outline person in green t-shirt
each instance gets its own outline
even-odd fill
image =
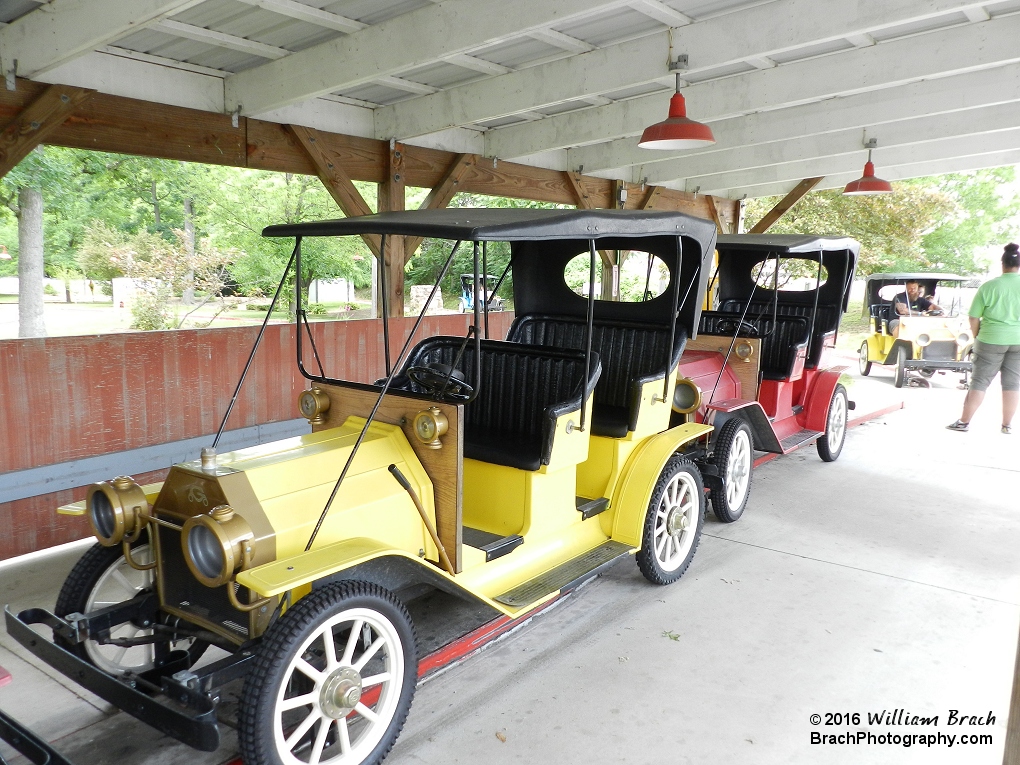
[[[985,392],[997,373],[1001,373],[1002,403],[1002,433],[1011,434],[1011,423],[1020,399],[1020,246],[1012,243],[1006,246],[1001,261],[1004,274],[981,285],[976,294],[969,313],[971,329],[975,337],[973,375],[960,418],[946,428],[957,431],[967,431],[972,418],[984,399]]]

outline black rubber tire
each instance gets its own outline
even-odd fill
[[[717,437],[712,460],[722,474],[718,476],[705,475],[704,479],[709,492],[713,513],[720,522],[731,523],[739,519],[746,508],[751,488],[753,469],[753,436],[750,428],[745,421],[733,417],[723,424]],[[727,471],[734,444],[742,432],[747,440],[747,485],[741,501],[735,506],[730,505],[727,488]]]
[[[903,346],[899,346],[896,350],[895,355],[894,387],[898,388],[902,388],[906,379],[906,370],[905,366],[906,356],[906,352]]]
[[[868,358],[868,354],[869,354],[867,341],[862,343],[859,353],[859,369],[862,376],[868,376],[872,368],[872,362]]]
[[[322,587],[303,598],[267,631],[260,645],[252,668],[246,677],[240,701],[238,736],[241,757],[245,765],[282,765],[283,761],[275,741],[276,706],[282,685],[287,681],[289,666],[303,643],[316,633],[327,619],[352,609],[367,609],[390,624],[398,638],[404,666],[398,698],[379,742],[359,760],[357,765],[374,765],[386,757],[402,729],[411,705],[416,687],[418,666],[416,633],[407,610],[393,594],[378,585],[357,581],[343,581]],[[315,661],[322,655],[307,651],[303,655]],[[319,731],[319,723],[314,723],[308,734]],[[311,680],[302,675],[295,678],[311,685]],[[321,754],[325,762],[330,756],[327,751]],[[343,762],[356,762],[345,758]]]
[[[103,576],[113,567],[123,564],[124,560],[121,546],[105,547],[97,542],[85,552],[69,573],[60,589],[54,610],[56,615],[64,617],[72,613],[85,613],[88,602]],[[98,666],[89,653],[85,643],[72,644],[55,633],[53,641],[84,660]],[[188,643],[179,644],[182,650],[186,650],[191,664],[198,660],[208,647],[207,643],[195,640]],[[149,543],[146,533],[132,546],[133,550]]]
[[[674,454],[666,463],[653,490],[646,513],[642,534],[642,545],[636,556],[637,565],[647,580],[658,585],[666,585],[678,580],[686,571],[696,552],[704,524],[706,506],[703,481],[700,471],[690,460]],[[658,507],[669,484],[680,473],[688,474],[693,490],[693,497],[697,504],[694,508],[695,526],[689,549],[678,566],[666,570],[657,558],[654,542]]]
[[[845,442],[848,425],[848,398],[845,387],[841,384],[836,384],[826,414],[826,429],[816,442],[816,448],[820,458],[826,462],[832,462],[838,459]],[[830,436],[834,423],[833,417],[834,413],[842,419],[841,432],[838,436],[838,444],[830,444]],[[833,409],[838,406],[842,407],[839,409]]]

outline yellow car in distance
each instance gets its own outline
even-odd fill
[[[431,610],[422,600],[440,596],[487,619],[523,617],[618,561],[633,558],[646,579],[661,586],[680,579],[695,556],[704,522],[706,497],[701,468],[710,469],[710,426],[674,411],[679,358],[698,325],[716,240],[715,224],[681,214],[630,210],[445,209],[400,212],[268,228],[264,235],[294,238],[294,252],[273,304],[292,274],[301,306],[301,241],[311,237],[378,235],[449,241],[448,254],[435,283],[441,284],[459,253],[470,253],[476,282],[495,246],[511,256],[500,283],[512,272],[516,324],[508,339],[487,338],[486,299],[475,300],[464,336],[418,336],[426,312],[381,333],[386,376],[372,384],[345,379],[345,359],[328,353],[320,327],[296,312],[297,366],[309,383],[298,403],[312,434],[222,454],[204,448],[201,458],[173,466],[163,484],[142,487],[125,475],[93,485],[78,512],[88,515],[97,539],[66,580],[53,613],[37,608],[6,616],[8,630],[28,651],[112,704],[197,749],[219,748],[219,713],[235,726],[245,765],[378,763],[387,755],[405,722],[419,676],[419,648]],[[632,251],[648,263],[644,289],[635,303],[597,300],[596,264],[605,249]],[[211,663],[195,663],[210,644],[226,652]],[[233,697],[239,702],[232,712],[219,703]],[[52,643],[32,627],[52,629]]]
[[[899,388],[906,384],[928,386],[928,380],[935,374],[949,371],[962,373],[961,387],[966,388],[973,365],[970,358],[974,341],[966,314],[963,310],[961,285],[966,279],[956,275],[936,273],[875,273],[866,279],[863,314],[870,317],[870,333],[859,349],[859,368],[862,375],[869,375],[875,363],[894,367],[894,386]],[[896,305],[903,305],[903,311],[897,310]]]

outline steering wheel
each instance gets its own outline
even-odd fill
[[[474,393],[474,388],[466,382],[464,375],[461,371],[442,363],[434,363],[423,366],[412,366],[407,369],[407,376],[414,382],[426,390],[430,395],[438,396],[445,386],[444,398],[453,401],[470,401]]]
[[[723,319],[718,322],[716,326],[717,330],[723,334],[733,334],[744,337],[758,337],[759,335],[757,328],[749,322],[743,320],[731,319]]]

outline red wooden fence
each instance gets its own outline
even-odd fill
[[[0,341],[0,473],[62,463],[97,455],[173,442],[216,432],[258,332],[258,326]],[[307,383],[295,367],[294,324],[269,325],[227,426],[228,430],[297,418],[296,398]],[[84,498],[85,487],[0,504],[0,560],[89,535],[88,525],[81,519],[55,515],[54,507]],[[312,327],[315,345],[329,372],[340,378],[368,382],[385,373],[380,320],[317,322]],[[464,314],[427,317],[415,340],[438,334],[463,335],[468,323]],[[414,319],[391,320],[391,355],[394,361],[412,326]],[[490,314],[490,336],[504,337],[513,314]],[[134,477],[141,483],[161,479],[165,470]],[[316,370],[307,341],[304,345],[306,367]]]

